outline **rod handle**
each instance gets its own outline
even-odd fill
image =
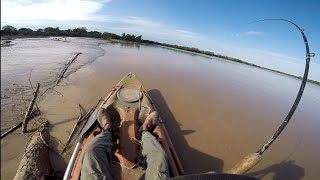
[[[228,171],[227,172],[227,173],[232,174],[237,174],[241,175],[244,174],[251,169],[262,160],[262,158],[259,154],[255,153],[251,153],[246,156],[238,163],[232,168]]]

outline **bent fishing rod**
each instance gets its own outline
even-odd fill
[[[251,22],[254,23],[265,21],[282,21],[287,22],[298,28],[303,38],[306,50],[306,61],[304,75],[302,79],[301,85],[295,100],[289,112],[284,120],[272,136],[256,153],[252,153],[246,156],[242,161],[237,164],[231,169],[227,173],[234,174],[243,174],[250,170],[251,169],[262,160],[262,159],[261,155],[266,151],[277,138],[285,128],[291,119],[300,101],[306,85],[308,75],[310,62],[310,58],[315,56],[315,54],[309,52],[309,47],[307,39],[304,33],[304,30],[299,27],[298,25],[293,22],[292,21],[280,18],[281,19],[265,19],[257,21]]]

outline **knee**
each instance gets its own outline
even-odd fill
[[[83,151],[82,157],[82,161],[87,160],[94,158],[94,159],[96,158],[96,154],[94,150],[95,149],[89,146]]]
[[[167,156],[164,152],[158,151],[154,151],[150,153],[148,157],[149,161],[153,163],[160,163],[167,162]]]
[[[111,161],[111,157],[112,157],[110,153],[111,152],[109,152],[102,148],[90,146],[88,146],[84,151],[82,156],[82,160],[87,159],[85,160],[90,160],[94,159],[97,160],[101,160],[101,159],[107,162],[109,162]]]
[[[157,177],[155,178],[145,178],[148,179],[167,179],[169,176],[169,172],[167,159],[167,155],[162,153],[155,153],[150,155],[152,156],[150,157],[148,157],[147,164],[147,168],[148,174],[154,177],[155,176]]]

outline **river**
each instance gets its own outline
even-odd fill
[[[65,63],[77,52],[83,52],[67,72],[66,77],[55,90],[41,97],[38,104],[43,116],[52,124],[51,135],[64,143],[78,117],[78,103],[90,110],[100,97],[105,97],[106,93],[125,75],[130,72],[135,73],[140,79],[154,101],[165,123],[183,166],[187,174],[209,172],[207,171],[225,172],[249,153],[257,151],[270,137],[282,122],[289,110],[294,100],[301,82],[296,79],[284,75],[221,59],[208,57],[166,48],[128,43],[112,43],[107,41],[84,38],[67,38],[67,42],[55,41],[50,38],[40,39],[18,39],[13,41],[15,45],[1,48],[1,132],[16,124],[23,116],[25,107],[24,102],[30,99],[29,82],[30,73],[32,83],[39,82],[43,85],[41,91],[50,86]],[[263,160],[247,175],[265,179],[320,179],[317,166],[320,158],[317,154],[320,144],[318,137],[320,137],[320,113],[318,109],[320,104],[320,86],[308,83],[301,101],[290,123],[278,139],[263,155]],[[1,140],[1,179],[9,179],[14,176],[23,152],[27,138],[18,130]],[[67,164],[62,159],[54,164],[57,170],[63,170]],[[55,158],[55,154],[50,157]]]

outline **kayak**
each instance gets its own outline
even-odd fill
[[[139,144],[140,137],[138,132],[145,118],[152,112],[157,110],[151,98],[135,74],[129,73],[115,86],[112,89],[101,103],[99,107],[102,108],[106,108],[112,121],[117,123],[117,129],[113,134],[113,144],[111,169],[115,179],[135,179],[139,173],[143,172],[145,168],[142,167],[141,158],[141,147]],[[93,115],[92,125],[89,125],[79,141],[69,162],[64,179],[80,179],[81,174],[81,158],[82,154],[91,140],[102,131],[95,116]],[[168,158],[168,163],[171,178],[183,175],[184,171],[164,124],[165,123],[160,116],[157,125],[153,131],[153,134],[161,144]]]

